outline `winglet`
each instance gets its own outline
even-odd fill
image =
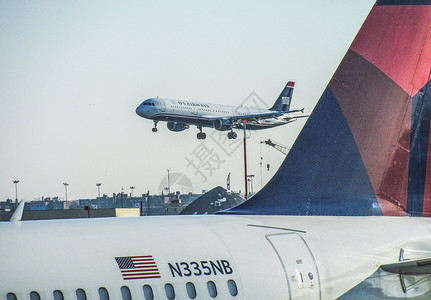
[[[22,218],[25,202],[25,200],[21,200],[10,219],[10,222],[20,222]]]

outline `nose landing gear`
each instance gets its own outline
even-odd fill
[[[154,127],[152,128],[152,132],[157,132],[158,131],[157,126],[158,121],[154,120]]]

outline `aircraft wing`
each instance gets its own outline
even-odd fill
[[[410,261],[400,262],[392,264],[382,265],[381,267],[383,270],[391,273],[409,275],[416,275],[431,274],[431,258],[426,258],[428,259],[423,259]]]
[[[290,114],[290,113],[303,112],[304,108],[300,110],[295,110],[284,112],[280,111],[276,111],[268,112],[257,114],[243,115],[233,116],[223,117],[223,119],[225,119],[230,120],[235,122],[250,121],[257,121],[265,119],[276,118],[282,117],[282,116]],[[289,119],[295,119],[299,118],[308,117],[308,115],[303,115],[299,116],[287,116],[284,118]],[[220,119],[217,117],[213,118],[208,119],[211,120]]]

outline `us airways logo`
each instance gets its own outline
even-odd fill
[[[119,257],[115,257],[115,259],[121,272],[122,276],[124,280],[143,279],[161,278],[161,276],[155,261],[151,255],[147,255],[145,256],[137,256]]]
[[[282,99],[282,104],[286,105],[290,105],[290,100],[291,100],[289,96],[283,96]]]

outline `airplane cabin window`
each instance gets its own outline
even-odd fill
[[[217,296],[217,289],[215,283],[212,281],[208,281],[207,284],[208,292],[211,297],[214,298]]]
[[[168,299],[171,300],[175,299],[175,292],[173,286],[171,284],[167,283],[166,285],[165,283],[165,292]]]
[[[86,294],[84,290],[82,289],[77,289],[76,292],[76,296],[77,300],[87,300]]]
[[[237,286],[234,280],[228,280],[227,285],[228,285],[228,289],[231,296],[236,296],[238,295],[238,291]]]
[[[109,300],[109,294],[106,288],[101,287],[100,289],[99,287],[99,296],[100,300]]]
[[[190,282],[188,282],[187,281],[186,286],[187,293],[190,299],[195,299],[196,297],[196,290],[194,284]]]
[[[40,300],[40,296],[36,291],[32,291],[30,294],[30,300]]]
[[[129,289],[127,286],[123,286],[121,287],[121,291],[122,299],[125,300],[130,300],[132,299],[130,290]]]
[[[8,293],[6,299],[9,300],[17,300],[17,298],[15,294],[13,293]]]
[[[146,300],[153,300],[154,298],[153,292],[151,286],[147,285],[144,285],[143,287],[143,291],[145,299]]]
[[[64,300],[64,298],[63,294],[60,290],[56,290],[53,292],[53,296],[54,300]]]

